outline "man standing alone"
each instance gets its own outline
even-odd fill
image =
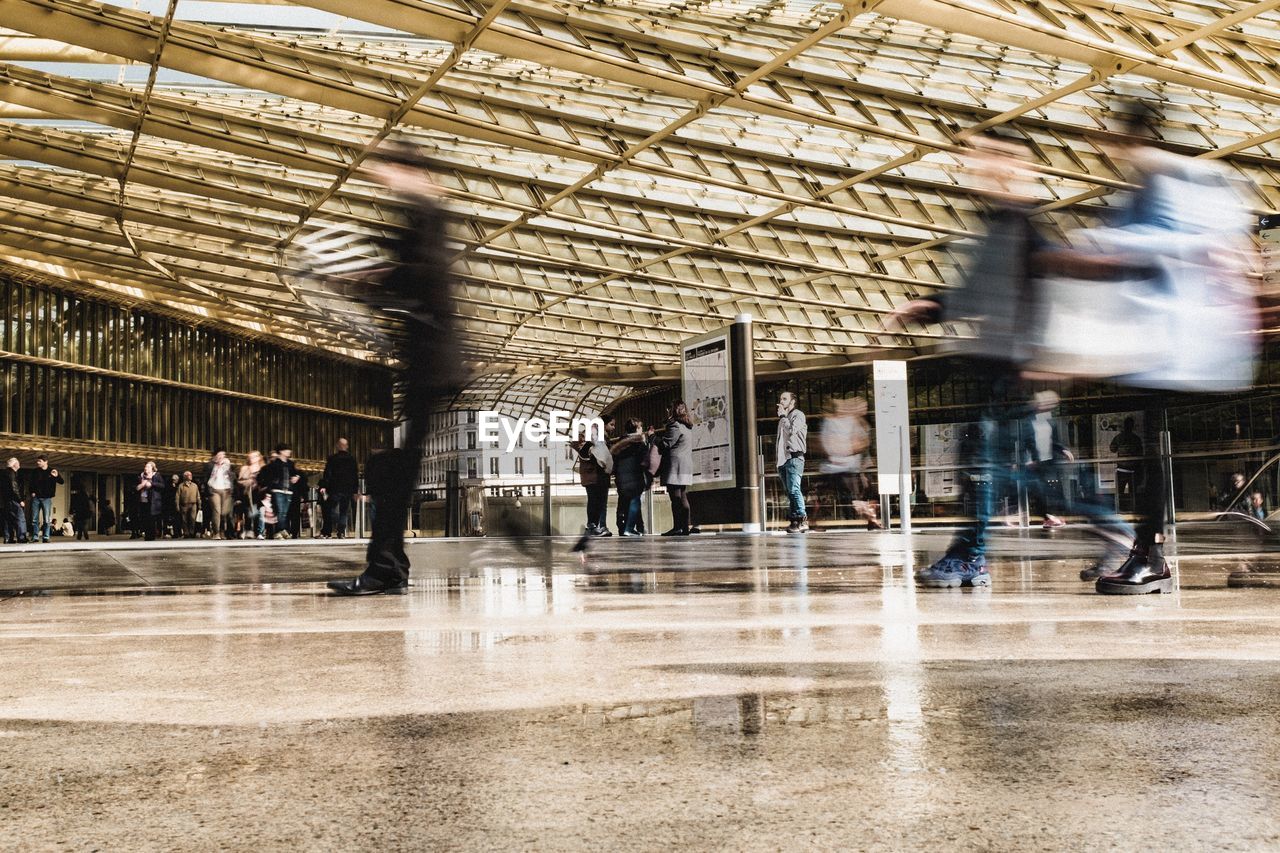
[[[807,515],[801,483],[807,446],[807,425],[804,413],[797,408],[794,393],[785,390],[780,396],[777,410],[779,419],[776,447],[776,458],[780,480],[789,498],[789,512],[790,524],[785,530],[789,533],[802,533],[808,531]]]
[[[175,499],[181,526],[181,534],[183,538],[194,538],[196,534],[196,527],[201,498],[199,486],[194,482],[192,471],[185,471],[176,490]]]
[[[346,537],[351,502],[358,489],[359,474],[356,459],[349,451],[349,444],[347,438],[338,438],[335,452],[328,457],[322,477],[325,487],[321,491],[327,500],[329,515],[328,520],[332,536],[341,539]]]
[[[41,454],[36,457],[36,468],[32,473],[30,487],[33,503],[31,535],[32,541],[49,542],[51,524],[57,524],[53,517],[52,502],[58,485],[65,481],[56,469],[50,469],[47,456]]]

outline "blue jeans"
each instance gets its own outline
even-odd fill
[[[292,500],[292,494],[287,492],[272,492],[273,507],[277,518],[277,522],[274,528],[275,534],[288,531],[288,515]]]
[[[792,457],[778,468],[781,483],[789,498],[789,518],[794,520],[807,518],[807,514],[801,485],[804,463],[804,457]]]
[[[620,493],[619,498],[620,504],[625,504],[626,510],[625,523],[621,532],[633,533],[637,533],[637,526],[640,522],[642,513],[641,502],[642,495],[638,494],[627,496]]]
[[[50,526],[52,511],[52,498],[33,498],[32,511],[32,539],[39,538],[47,542],[50,537]]]
[[[254,535],[261,536],[265,535],[265,522],[262,505],[260,501],[255,501],[251,498],[247,505],[246,522],[246,530]]]
[[[987,403],[983,410],[976,439],[966,450],[969,458],[962,460],[966,466],[976,514],[972,522],[958,530],[946,553],[969,562],[984,556],[987,542],[986,533],[998,499],[1021,483],[1025,466],[1015,464],[1020,421],[1030,413],[1030,407],[1016,374],[1005,372],[996,367],[990,371],[993,375]],[[1132,540],[1133,530],[1108,507],[1090,502],[1071,502],[1064,494],[1064,505],[1068,510],[1085,516],[1095,527],[1095,532],[1111,541],[1110,550],[1120,549],[1119,540]]]

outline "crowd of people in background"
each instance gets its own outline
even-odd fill
[[[34,468],[24,470],[18,458],[10,457],[0,478],[0,500],[2,504],[5,543],[48,542],[56,535],[88,540],[91,527],[100,535],[129,533],[131,539],[286,539],[299,536],[303,528],[312,527],[311,511],[319,510],[319,538],[347,538],[354,502],[360,498],[359,467],[346,438],[339,439],[318,481],[318,506],[313,509],[307,475],[297,467],[288,444],[278,444],[267,459],[259,450],[249,451],[243,463],[236,467],[224,449],[217,449],[197,473],[190,470],[164,475],[154,461],[147,461],[135,478],[125,477],[125,500],[119,516],[108,498],[98,499],[95,524],[94,497],[74,480],[69,501],[70,516],[58,523],[52,510],[57,488],[67,482],[45,454],[37,455]]]

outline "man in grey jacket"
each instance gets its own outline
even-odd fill
[[[776,447],[776,460],[781,483],[789,498],[789,512],[790,524],[785,530],[789,533],[803,533],[809,530],[804,497],[801,486],[805,455],[807,451],[807,425],[804,413],[797,408],[794,393],[785,390],[780,396],[777,410],[779,419]]]

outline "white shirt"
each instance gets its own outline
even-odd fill
[[[231,466],[229,460],[213,466],[208,483],[208,487],[212,490],[231,490],[231,483],[230,470]]]

